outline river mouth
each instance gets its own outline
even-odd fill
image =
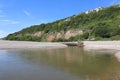
[[[96,51],[92,50],[90,51],[86,51],[82,48],[74,47],[67,47],[69,48],[53,49],[39,49],[15,50],[0,50],[0,80],[114,80],[117,78],[118,80],[120,79],[119,74],[120,76],[120,64],[119,62],[114,55],[114,50],[113,52],[108,50],[102,50]]]

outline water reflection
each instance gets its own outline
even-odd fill
[[[85,80],[120,80],[120,64],[112,54],[108,54],[111,52],[103,52],[105,51],[99,52],[94,51],[88,52],[87,52],[82,49],[74,47],[70,47],[72,48],[58,49],[54,49],[56,50],[51,49],[39,50],[27,50],[13,51],[9,51],[10,55],[14,56],[18,58],[24,62],[28,64],[28,63],[34,65],[38,66],[39,68],[42,65],[49,67],[51,67],[57,70],[59,70],[69,74],[72,75],[76,76]]]

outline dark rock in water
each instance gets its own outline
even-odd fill
[[[79,41],[78,42],[77,46],[79,47],[83,47],[84,46],[83,42]]]

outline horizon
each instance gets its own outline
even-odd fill
[[[21,29],[29,27],[33,25],[38,25],[44,23],[53,22],[57,20],[66,18],[73,15],[78,14],[82,12],[88,11],[99,7],[106,7],[117,4],[120,4],[120,0],[105,0],[107,1],[100,0],[96,0],[98,1],[92,0],[91,2],[87,2],[87,0],[83,1],[76,1],[70,0],[69,3],[66,1],[62,0],[60,1],[56,0],[48,1],[47,0],[41,1],[43,0],[35,1],[31,1],[17,0],[10,0],[12,1],[8,3],[7,4],[8,0],[1,0],[0,3],[0,38],[7,36],[8,34],[16,32],[21,30]]]

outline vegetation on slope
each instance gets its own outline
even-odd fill
[[[74,15],[70,17],[56,21],[51,23],[36,25],[32,26],[15,33],[9,35],[4,39],[10,40],[14,40],[37,41],[49,41],[46,38],[48,34],[58,34],[56,33],[67,34],[65,33],[69,30],[74,30],[78,29],[83,31],[83,33],[84,34],[80,35],[73,36],[68,39],[65,38],[63,34],[63,37],[57,38],[56,37],[52,40],[50,41],[69,41],[86,40],[120,40],[120,5],[115,5],[105,8],[99,8],[95,10],[92,10],[88,12],[84,12],[77,15]],[[39,35],[33,35],[37,33],[37,32],[41,32],[41,34]]]

